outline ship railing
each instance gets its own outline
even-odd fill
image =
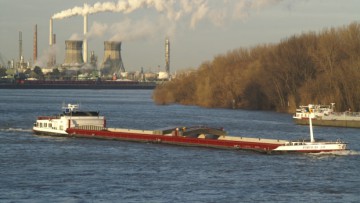
[[[346,142],[340,139],[338,139],[337,138],[336,143],[342,144],[346,144]]]
[[[302,141],[293,141],[285,142],[285,145],[288,146],[303,145],[308,145],[310,142],[311,144],[311,142],[304,140]],[[347,143],[341,140],[342,139],[338,139],[335,141],[322,141],[314,142],[314,144],[319,143],[334,144],[332,143],[341,144],[345,144]]]
[[[106,128],[102,126],[88,125],[81,125],[83,126],[78,126],[74,127],[75,129],[88,130],[92,130],[99,131],[106,130]]]
[[[346,112],[346,116],[347,115],[355,117],[360,117],[360,112]]]
[[[360,112],[351,112],[348,111],[344,112],[334,112],[330,113],[330,115],[341,116],[347,116],[356,117],[360,117]]]
[[[288,146],[304,145],[305,145],[305,142],[297,141],[289,141],[291,142],[286,142],[285,145]]]
[[[39,116],[38,115],[37,120],[49,120],[61,118],[58,116]]]

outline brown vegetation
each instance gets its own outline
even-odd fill
[[[344,110],[349,108],[360,112],[360,24],[353,23],[345,27],[327,29],[318,34],[312,32],[288,38],[275,45],[261,45],[248,49],[241,48],[216,57],[210,62],[205,62],[195,71],[177,75],[175,79],[156,88],[153,94],[154,101],[158,104],[164,104],[177,103],[189,105],[197,105],[205,107],[237,108],[285,111],[293,112],[297,106],[312,103],[328,104],[332,102],[336,103],[337,110]]]

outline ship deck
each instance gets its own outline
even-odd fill
[[[176,135],[177,136],[197,138],[199,139],[203,139],[220,140],[224,141],[247,142],[258,143],[275,144],[284,144],[289,142],[289,140],[272,139],[258,138],[247,137],[239,136],[234,136],[226,135],[226,132],[218,129],[212,128],[208,128],[201,127],[197,128],[187,128],[183,131]],[[115,128],[107,128],[108,131],[113,132],[127,133],[142,134],[156,135],[169,136],[175,136],[173,133],[177,128],[170,128],[163,130],[139,130],[135,129]]]
[[[183,127],[169,128],[157,130],[148,130],[120,128],[108,128],[90,125],[88,126],[82,126],[70,128],[67,129],[68,136],[90,138],[109,139],[130,141],[143,142],[164,143],[168,144],[192,146],[207,147],[227,149],[237,149],[252,150],[262,152],[269,152],[282,145],[289,142],[288,140],[256,138],[237,136],[229,136],[223,129],[211,128],[202,126],[194,127]]]

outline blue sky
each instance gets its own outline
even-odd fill
[[[146,70],[156,71],[165,69],[164,49],[165,37],[169,37],[171,45],[171,72],[177,71],[188,68],[196,68],[203,62],[212,60],[214,56],[241,47],[247,48],[266,43],[276,43],[295,34],[297,35],[311,31],[320,32],[326,28],[345,26],[353,22],[360,22],[360,1],[356,0],[219,0],[175,0],[171,1],[155,0],[147,0],[154,2],[160,2],[168,7],[158,8],[150,4],[137,7],[132,10],[113,12],[108,11],[95,13],[88,16],[89,33],[88,47],[89,51],[94,50],[100,63],[103,58],[104,41],[112,39],[122,40],[122,56],[126,71],[137,71],[142,67]],[[109,2],[118,3],[118,0],[109,1],[81,0],[64,0],[60,1],[50,0],[0,0],[0,54],[4,60],[17,59],[19,50],[18,39],[19,31],[22,31],[24,59],[29,60],[33,57],[33,34],[34,24],[38,25],[38,58],[45,61],[49,45],[49,18],[57,13],[77,6],[83,8],[85,2],[90,8],[97,2]],[[54,31],[57,43],[57,62],[62,63],[64,59],[65,47],[65,40],[72,39],[81,39],[83,35],[83,16],[76,15],[62,19],[54,19]],[[141,2],[146,0],[131,0],[133,2]],[[130,0],[119,0],[126,3]]]

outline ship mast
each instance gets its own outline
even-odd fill
[[[309,114],[308,118],[309,116],[309,120],[310,136],[310,140],[312,143],[315,142],[313,132],[312,121],[312,117],[313,113],[312,106],[313,105],[309,104]]]

